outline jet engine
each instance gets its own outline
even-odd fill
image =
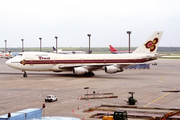
[[[123,69],[121,68],[119,68],[115,66],[106,66],[105,68],[105,72],[108,73],[113,74],[111,73],[123,72]]]
[[[73,68],[73,73],[77,75],[85,75],[83,74],[90,72],[88,70],[82,67],[75,67],[77,68]]]

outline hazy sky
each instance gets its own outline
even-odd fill
[[[132,31],[131,38],[131,46],[136,47],[143,43],[154,31],[164,31],[160,44],[160,46],[165,47],[180,47],[180,0],[0,0],[0,48],[5,46],[4,40],[7,40],[7,47],[21,47],[21,39],[24,39],[24,47],[39,47],[39,37],[42,37],[42,47],[51,47],[56,45],[55,36],[58,36],[58,47],[88,47],[89,40],[87,36],[88,33],[92,34],[91,39],[91,47],[108,47],[109,43],[116,47],[128,47],[128,36],[126,32],[128,30]]]

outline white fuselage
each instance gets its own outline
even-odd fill
[[[97,65],[106,66],[115,64],[118,65],[128,65],[136,63],[143,63],[151,60],[152,59],[148,59],[153,57],[153,54],[72,54],[68,55],[51,53],[39,52],[27,52],[25,53],[21,53],[19,54],[15,57],[7,61],[6,64],[13,68],[18,69],[25,71],[69,71],[68,66],[72,66],[76,67],[81,66],[88,66]],[[146,59],[143,58],[148,58]]]

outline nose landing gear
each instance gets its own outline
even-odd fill
[[[27,75],[26,71],[22,71],[25,73],[23,73],[23,77],[27,77]]]

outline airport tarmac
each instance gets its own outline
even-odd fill
[[[78,117],[85,120],[89,119],[89,113],[83,113],[82,110],[101,105],[101,104],[116,105],[127,105],[125,101],[131,95],[127,92],[135,92],[134,97],[139,101],[135,106],[142,107],[150,107],[173,108],[180,109],[180,92],[161,92],[163,91],[180,90],[180,59],[162,59],[156,60],[158,66],[150,66],[150,69],[140,70],[126,70],[122,72],[114,74],[107,74],[103,71],[95,71],[95,76],[91,77],[87,77],[77,76],[69,72],[56,73],[50,72],[27,72],[28,76],[27,78],[22,77],[23,73],[19,70],[15,70],[5,65],[6,59],[0,59],[0,115],[6,114],[10,112],[15,112],[23,109],[32,108],[41,108],[44,103],[46,107],[43,111],[43,116],[61,116]],[[93,93],[94,90],[96,93],[105,92],[111,92],[118,96],[118,98],[101,99],[79,100],[78,98],[84,97],[84,94]],[[58,102],[53,102],[45,103],[43,98],[50,94],[56,95],[58,98]],[[84,89],[84,87],[89,87],[89,89]]]

